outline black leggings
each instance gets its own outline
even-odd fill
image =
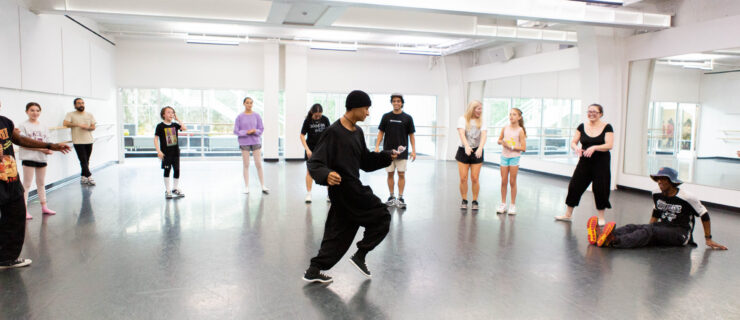
[[[173,169],[174,173],[173,177],[175,178],[173,179],[179,179],[180,173],[179,166],[175,166],[174,165],[170,166],[166,166],[164,169],[164,177],[169,177],[170,173],[170,170]]]
[[[610,172],[610,153],[597,152],[590,158],[581,157],[574,172],[569,184],[566,200],[566,204],[570,207],[575,207],[579,204],[581,197],[590,184],[593,182],[593,190],[595,202],[597,210],[603,210],[611,207],[609,200],[611,175]]]
[[[93,144],[74,144],[74,148],[78,157],[80,163],[81,169],[81,176],[86,177],[90,177],[91,173],[89,167],[89,160],[92,152]]]

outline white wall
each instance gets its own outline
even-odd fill
[[[116,43],[117,58],[116,63],[116,85],[120,87],[147,88],[237,89],[252,90],[264,90],[264,53],[262,44],[243,44],[239,46],[188,44],[182,40],[172,39],[119,39]]]
[[[679,67],[656,64],[654,71],[654,77],[651,94],[651,101],[679,102],[692,103],[700,103],[700,90],[703,71],[696,69],[687,69]]]
[[[113,66],[114,50],[112,45],[63,16],[49,15],[37,15],[9,0],[0,0],[0,61],[0,99],[2,106],[0,113],[18,124],[26,120],[25,104],[32,101],[40,103],[42,107],[41,121],[51,127],[60,126],[66,113],[74,110],[72,101],[76,97],[85,98],[87,109],[96,116],[99,126],[94,135],[101,138],[95,141],[91,162],[93,168],[105,163],[118,160],[118,151],[121,136],[117,132],[118,120],[115,104],[115,94]],[[72,176],[79,175],[79,165],[75,152],[65,155],[56,153],[50,157],[46,182],[51,183]],[[69,129],[51,132],[56,141],[69,140]]]

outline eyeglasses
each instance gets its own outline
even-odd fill
[[[586,113],[591,114],[599,114],[602,112],[596,111],[589,111]]]

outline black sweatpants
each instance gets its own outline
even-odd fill
[[[25,236],[26,224],[26,207],[22,191],[14,197],[0,203],[0,262],[8,261],[12,261],[18,258],[22,250]]]
[[[611,207],[609,200],[611,175],[610,170],[610,154],[605,152],[595,152],[591,158],[581,157],[577,165],[569,184],[566,200],[566,204],[570,207],[577,207],[583,194],[590,184],[593,183],[593,190],[595,202],[597,210],[603,210]]]
[[[89,169],[89,160],[92,152],[93,144],[74,144],[74,148],[78,157],[80,163],[81,171],[81,176],[86,177],[90,177],[91,173]]]
[[[357,243],[358,251],[369,252],[382,242],[389,231],[391,216],[386,206],[377,198],[377,202],[380,206],[359,212],[354,208],[348,208],[349,203],[345,204],[346,197],[342,198],[341,192],[338,188],[330,187],[331,206],[326,221],[323,239],[317,256],[311,259],[310,266],[323,270],[327,270],[333,267],[344,255],[350,247],[360,226],[365,228],[363,239]]]
[[[613,234],[615,238],[611,241],[611,246],[617,248],[636,248],[650,246],[682,246],[688,243],[688,231],[679,227],[667,226],[656,224],[645,224],[641,225],[629,224],[614,230]]]

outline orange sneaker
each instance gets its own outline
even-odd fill
[[[598,218],[597,216],[593,216],[588,219],[587,224],[587,232],[588,242],[592,245],[596,245],[599,234],[598,236]]]
[[[598,247],[603,247],[604,245],[608,245],[611,241],[611,237],[610,237],[612,232],[615,228],[616,224],[615,222],[608,222],[604,227],[601,233],[598,238],[597,243]]]

